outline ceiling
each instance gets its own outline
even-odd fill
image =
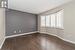
[[[47,11],[61,5],[70,1],[71,0],[8,0],[8,8],[17,10],[30,13],[37,14]]]

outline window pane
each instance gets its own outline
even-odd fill
[[[51,17],[51,27],[55,27],[55,14],[52,14]]]
[[[61,11],[57,13],[57,27],[59,28],[63,28],[63,11]]]
[[[61,18],[60,14],[57,14],[57,27],[61,27]]]
[[[50,27],[50,16],[48,16],[50,15],[46,16],[46,27]]]
[[[45,16],[41,16],[41,26],[44,26],[45,28],[45,19],[46,17]]]

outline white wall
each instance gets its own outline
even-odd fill
[[[64,38],[68,39],[75,42],[75,0],[69,4],[68,5],[64,7],[64,30],[66,34],[63,35],[65,35]]]
[[[0,8],[0,48],[1,48],[3,43],[5,39],[5,9],[4,8]]]
[[[72,1],[72,2],[69,2],[70,3],[65,4],[43,13],[39,14],[39,19],[41,15],[47,15],[55,12],[62,9],[64,9],[64,30],[60,30],[60,29],[52,29],[52,28],[51,29],[48,29],[46,28],[46,30],[44,30],[45,28],[44,29],[43,28],[38,27],[40,31],[41,30],[43,32],[47,30],[47,32],[48,34],[52,34],[61,37],[63,39],[65,39],[75,43],[75,0]],[[38,22],[40,26],[40,22]],[[40,19],[38,21],[40,21]],[[48,30],[50,30],[48,31]],[[54,31],[53,31],[54,30]],[[49,32],[50,31],[50,32]],[[64,32],[63,32],[64,31]],[[51,33],[52,32],[52,33]]]

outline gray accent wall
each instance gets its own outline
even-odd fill
[[[37,31],[37,16],[34,14],[23,12],[15,10],[10,9],[6,9],[6,36],[8,36],[18,34],[24,33]]]

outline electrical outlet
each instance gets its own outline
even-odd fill
[[[17,31],[14,31],[14,33],[17,33]]]

